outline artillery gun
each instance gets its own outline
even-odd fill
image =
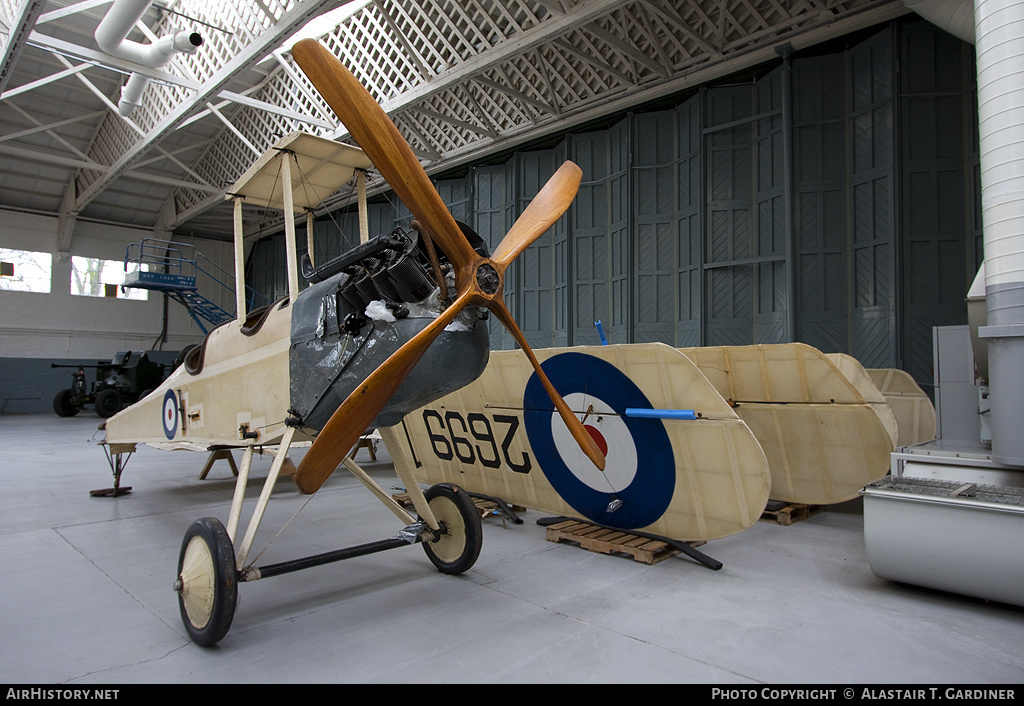
[[[93,404],[98,416],[107,418],[142,398],[160,384],[174,368],[150,359],[145,351],[119,351],[110,362],[101,361],[94,364],[51,364],[51,368],[73,368],[71,387],[61,391],[54,397],[53,406],[56,415],[63,417],[74,416],[88,404]],[[95,381],[89,386],[86,381],[85,368],[96,369]]]

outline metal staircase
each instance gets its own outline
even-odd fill
[[[202,291],[228,291],[234,301],[234,276],[198,251],[193,245],[171,241],[148,238],[128,246],[124,261],[126,275],[123,286],[162,292],[184,306],[195,323],[206,334],[208,329],[235,318],[235,313],[227,311],[202,294],[199,285],[203,284]],[[249,310],[270,301],[251,288],[246,287],[248,306]]]

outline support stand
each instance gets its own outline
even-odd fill
[[[238,477],[238,468],[235,462],[232,454],[229,449],[217,449],[212,451],[200,473],[198,479],[204,480],[214,464],[217,460],[224,459],[228,461],[234,476]]]
[[[116,497],[130,493],[132,486],[120,487],[120,477],[129,459],[136,449],[136,445],[132,443],[126,444],[107,444],[102,444],[114,478],[114,486],[111,488],[91,490],[90,497]]]
[[[363,448],[367,449],[371,461],[375,462],[377,461],[376,450],[377,440],[368,436],[365,436],[360,438],[356,445],[351,452],[349,456],[350,459],[354,460],[359,450]]]

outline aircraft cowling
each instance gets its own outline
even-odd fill
[[[303,426],[319,431],[354,389],[384,361],[431,322],[433,317],[412,315],[392,321],[369,319],[341,295],[350,275],[341,273],[310,286],[301,293],[293,305],[289,359],[291,414],[300,419]],[[443,332],[374,420],[370,428],[395,425],[408,413],[474,381],[484,372],[489,356],[489,338],[486,325],[480,320],[473,325]]]

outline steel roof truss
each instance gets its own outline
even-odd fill
[[[23,0],[19,6],[13,22],[9,29],[7,40],[0,55],[0,93],[3,91],[21,54],[47,0]]]
[[[199,105],[203,105],[223,90],[226,83],[239,73],[250,68],[270,53],[284,39],[334,4],[337,0],[308,0],[295,6],[281,17],[273,29],[266,30],[250,43],[242,52],[231,59],[203,84],[196,96],[175,108],[113,164],[107,173],[86,186],[76,201],[76,210],[80,211],[121,174],[128,169],[165,136],[179,127]]]

